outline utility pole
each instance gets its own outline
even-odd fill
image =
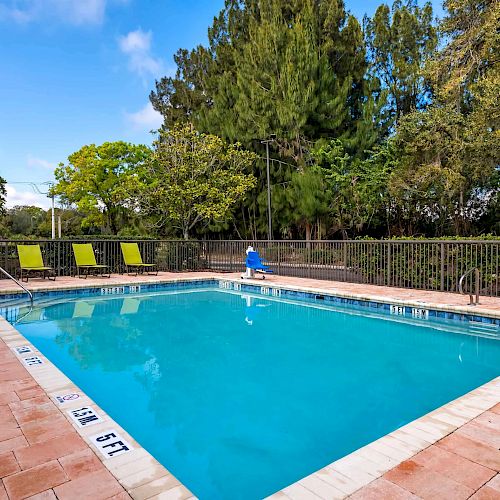
[[[51,214],[51,222],[52,232],[51,230],[52,239],[55,239],[56,228],[55,225],[55,198],[53,194],[51,197],[52,201]]]
[[[272,134],[269,139],[263,140],[262,139],[261,143],[266,145],[266,163],[267,185],[267,197],[268,219],[268,241],[272,240],[272,223],[271,200],[270,175],[270,164],[269,147],[269,143],[274,142],[274,134]]]

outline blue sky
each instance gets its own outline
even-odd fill
[[[48,200],[44,196],[36,195],[29,186],[16,182],[31,182],[40,183],[52,180],[54,166],[85,144],[117,140],[148,143],[153,139],[149,132],[161,123],[149,104],[148,96],[156,78],[176,72],[172,56],[179,47],[191,48],[201,43],[206,43],[208,26],[224,4],[221,0],[0,0],[0,173],[8,182],[8,206],[19,204],[35,204],[48,207]],[[347,7],[360,18],[365,12],[371,15],[382,0],[346,0]],[[442,13],[439,0],[434,0],[438,15]]]

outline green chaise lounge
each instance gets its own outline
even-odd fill
[[[105,272],[103,271],[108,269],[108,265],[97,264],[93,248],[90,243],[80,244],[73,243],[72,246],[77,268],[77,274],[79,278],[86,278],[92,270],[96,271],[95,275],[100,275],[109,279],[110,275],[109,271]]]
[[[139,248],[137,243],[120,243],[122,253],[124,260],[127,274],[130,274],[130,270],[135,270],[135,276],[137,276],[139,272],[143,272],[145,271],[149,274],[158,274],[157,264],[151,263],[143,263]],[[150,269],[153,272],[149,272]]]
[[[55,272],[53,268],[48,266],[45,266],[43,260],[40,247],[38,244],[32,244],[30,245],[17,245],[21,274],[21,281],[25,281],[28,282],[30,273],[39,273],[42,277],[55,280]]]

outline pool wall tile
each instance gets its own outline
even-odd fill
[[[280,297],[318,302],[318,301],[350,306],[356,308],[373,310],[378,312],[389,313],[391,304],[387,302],[358,298],[339,296],[323,290],[309,291],[287,288],[270,283],[263,283],[259,285],[251,283],[246,283],[232,279],[202,278],[192,278],[167,282],[129,284],[123,285],[122,293],[110,293],[109,296],[163,291],[182,290],[189,288],[220,288],[220,282],[227,283],[233,290],[236,283],[238,287],[238,291],[252,293],[261,294],[262,287],[267,288],[270,297],[274,288],[280,290]],[[53,299],[101,296],[101,289],[119,288],[120,286],[103,283],[101,287],[94,286],[90,287],[61,289],[49,291],[45,290],[33,292],[35,301],[44,301]],[[500,319],[480,315],[431,309],[422,304],[420,308],[428,310],[428,317],[461,322],[473,321],[477,323],[500,326]],[[12,293],[8,294],[0,294],[0,314],[6,317],[13,322],[9,314],[9,301],[15,301],[23,296],[19,293]],[[404,317],[411,318],[417,321],[427,321],[427,319],[412,317],[412,306],[406,306]],[[140,286],[140,291],[131,291],[130,286],[135,287]],[[321,299],[317,299],[317,294],[321,294]],[[5,306],[1,307],[2,302]]]

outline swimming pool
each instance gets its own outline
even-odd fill
[[[455,333],[464,327],[457,322],[423,321],[372,315],[349,306],[341,308],[317,301],[294,300],[205,286],[159,292],[97,297],[84,297],[38,307],[15,327],[200,498],[262,498],[410,421],[500,375],[500,341],[491,338]]]

